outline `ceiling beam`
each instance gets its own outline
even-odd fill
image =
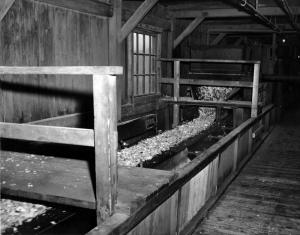
[[[198,17],[194,19],[185,29],[174,41],[173,48],[175,49],[183,40],[185,38],[193,32],[197,27],[205,18],[206,17]]]
[[[225,18],[246,17],[251,17],[251,15],[245,11],[241,11],[237,9],[227,8],[229,9],[222,9],[200,10],[180,10],[172,11],[172,17],[177,18],[193,18],[197,17],[216,18],[222,18],[227,17]],[[285,14],[280,7],[262,7],[258,9],[260,13],[266,16],[284,16]],[[293,8],[294,10],[294,14],[296,15],[300,15],[300,6],[299,8],[298,6]]]
[[[212,46],[213,44],[213,46],[218,44],[222,41],[220,40],[224,40],[223,39],[226,35],[226,33],[219,33],[216,37],[211,43]]]
[[[280,7],[285,13],[287,15],[291,25],[296,31],[300,32],[300,30],[299,26],[296,22],[296,18],[293,14],[287,1],[285,0],[277,0],[278,3]]]
[[[107,1],[103,0],[34,0],[36,1],[59,7],[65,8],[71,10],[77,11],[83,13],[89,14],[97,16],[107,17],[111,17],[112,15],[112,6]]]
[[[9,10],[12,6],[15,1],[16,0],[1,0],[0,3],[0,23],[5,16]]]
[[[124,40],[134,29],[147,14],[153,7],[158,1],[159,0],[145,0],[136,10],[133,14],[127,21],[123,26],[119,35],[119,38],[120,42]]]

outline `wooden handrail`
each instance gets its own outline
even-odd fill
[[[123,73],[123,68],[120,66],[42,66],[38,67],[34,66],[0,66],[0,74],[15,75],[20,75],[31,74],[40,75],[44,74],[51,75],[91,75],[95,74],[100,75],[119,75]]]
[[[260,61],[252,60],[236,60],[214,59],[199,59],[181,58],[161,58],[158,60],[165,62],[172,62],[176,61],[185,62],[191,62],[196,63],[194,62],[205,63],[221,63],[238,64],[260,64]]]
[[[95,159],[96,185],[95,190],[97,209],[97,224],[102,223],[106,218],[114,213],[117,196],[117,149],[118,145],[117,122],[117,105],[116,76],[111,76],[121,74],[124,69],[120,66],[46,66],[38,67],[0,66],[0,74],[13,75],[26,75],[31,74],[38,75],[42,74],[51,75],[91,75],[93,82],[94,121],[94,130],[90,129],[85,129],[61,127],[52,127],[39,125],[19,124],[0,122],[0,138],[18,139],[56,143],[86,146],[91,146],[95,148]]]

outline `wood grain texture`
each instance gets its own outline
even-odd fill
[[[173,46],[173,48],[176,48],[188,35],[192,33],[205,18],[206,17],[198,17],[194,19],[184,30],[174,41]]]
[[[0,23],[4,17],[9,10],[15,1],[16,0],[2,0],[0,3]]]
[[[90,170],[90,161],[72,158],[70,153],[68,158],[64,157],[58,157],[7,151],[1,151],[1,165],[3,168],[1,171],[1,195],[12,195],[32,199],[92,209],[96,208],[95,196],[93,186],[93,175]],[[136,210],[137,205],[142,205],[160,190],[165,187],[173,176],[173,173],[158,170],[135,168],[120,167],[119,169],[118,200],[117,209],[128,215]],[[94,157],[88,155],[87,159]],[[43,144],[40,148],[43,149]]]
[[[87,146],[94,147],[94,131],[91,129],[87,129],[64,127],[46,126],[42,126],[26,124],[4,123],[0,123],[0,137],[3,138],[15,139],[31,141],[37,141],[49,143],[69,144],[74,145]]]
[[[4,19],[0,23],[0,46],[1,50],[0,61],[0,66],[108,66],[108,24],[107,20],[56,7],[30,0],[16,0]],[[24,75],[20,76],[14,75],[0,75],[1,83],[1,94],[4,105],[0,115],[0,120],[8,122],[21,123],[67,114],[92,110],[92,79],[87,79],[82,75],[73,75],[69,76],[65,75]]]
[[[299,159],[300,153],[300,130],[300,110],[299,106],[286,113],[285,120],[275,127],[273,131],[268,138],[241,173],[227,190],[220,200],[211,211],[206,219],[201,223],[193,234],[280,234],[298,234],[300,226],[300,207],[299,203],[300,197],[300,163]]]

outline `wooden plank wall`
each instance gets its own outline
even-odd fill
[[[0,47],[1,51],[0,58],[0,65],[22,65],[31,66],[54,65],[60,66],[93,65],[108,65],[108,25],[107,20],[67,10],[46,5],[30,0],[17,0],[0,24]],[[1,92],[3,108],[0,117],[0,121],[13,122],[27,122],[39,119],[83,111],[88,108],[92,109],[92,94],[91,79],[74,79],[70,76],[44,76],[39,79],[35,76],[1,76]]]
[[[172,196],[149,215],[141,222],[129,233],[130,235],[149,234],[189,234],[192,230],[192,226],[196,225],[199,219],[204,217],[206,212],[234,178],[236,174],[252,155],[252,151],[260,144],[252,142],[252,130],[253,126],[249,126],[228,142],[219,152],[215,159],[211,162],[202,170],[176,191]],[[255,123],[251,123],[255,125],[260,122],[264,124],[263,132],[260,135],[259,139],[260,143],[270,132],[270,127],[274,126],[276,118],[276,109],[272,108],[268,113]]]
[[[60,66],[93,65],[108,65],[109,56],[108,51],[109,26],[108,19],[94,16],[44,4],[33,0],[17,0],[0,24],[0,65],[18,65],[31,66],[54,65]],[[1,76],[1,91],[0,98],[2,106],[0,113],[0,121],[23,123],[66,114],[92,110],[92,95],[91,80],[79,79],[74,79],[70,76],[42,76],[41,80],[35,76]],[[144,97],[137,99],[135,103],[127,105],[128,101],[126,93],[127,87],[126,77],[122,77],[122,98],[122,120],[128,119],[151,112],[155,112],[158,108],[158,96]],[[165,18],[164,7],[157,5],[141,23],[148,24],[168,30],[170,25]],[[125,3],[123,14],[123,20],[127,19],[137,7],[135,3]],[[167,52],[167,32],[162,32],[162,57]],[[126,70],[126,42],[122,46],[121,62]]]

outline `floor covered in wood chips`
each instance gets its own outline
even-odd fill
[[[270,135],[239,175],[228,188],[223,195],[211,210],[208,215],[198,226],[193,234],[266,234],[287,234],[300,235],[300,108],[294,109],[284,113],[284,119],[275,127]]]

